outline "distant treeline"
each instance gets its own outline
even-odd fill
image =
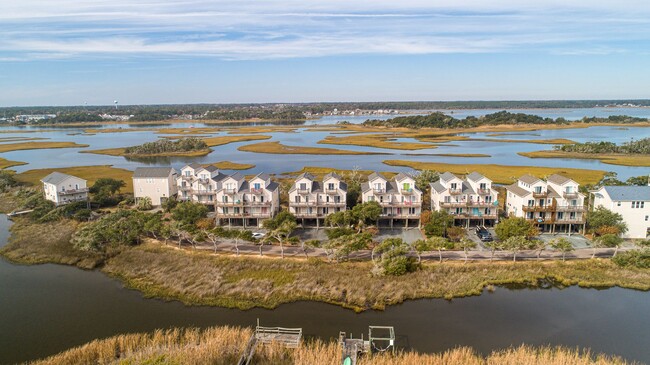
[[[615,143],[603,141],[599,142],[591,142],[571,144],[559,146],[554,146],[555,149],[566,152],[572,152],[592,154],[610,153],[631,154],[650,154],[650,138],[646,138],[638,140],[627,142],[617,146]]]
[[[172,118],[237,120],[256,118],[270,120],[299,120],[304,119],[303,113],[320,114],[335,110],[403,110],[498,109],[590,108],[600,106],[629,104],[639,106],[650,106],[650,100],[557,100],[525,101],[430,101],[408,102],[348,102],[302,103],[244,104],[189,104],[167,105],[119,105],[116,109],[114,105],[98,106],[79,106],[57,107],[51,106],[29,107],[14,107],[0,108],[0,116],[10,119],[18,115],[49,114],[56,114],[58,118],[48,120],[48,122],[62,123],[73,122],[83,122],[87,120],[73,120],[74,116],[87,115],[98,116],[102,114],[107,114],[125,116],[133,116],[130,120],[139,121],[149,121],[164,120]]]
[[[567,124],[571,122],[561,117],[556,119],[550,118],[545,118],[535,115],[520,113],[512,113],[505,111],[498,112],[479,117],[471,116],[461,119],[457,119],[452,116],[439,112],[432,113],[428,115],[420,115],[396,117],[388,120],[367,120],[362,124],[369,126],[403,127],[408,128],[469,128],[487,125],[505,125],[528,124]],[[600,122],[615,123],[630,123],[647,121],[647,119],[624,116],[610,116],[607,118],[583,118],[580,122],[589,123],[596,123]]]
[[[141,145],[125,148],[124,152],[128,155],[151,155],[176,152],[186,152],[203,150],[208,148],[207,144],[202,140],[194,137],[186,138],[175,140],[162,139],[154,142],[145,143]]]

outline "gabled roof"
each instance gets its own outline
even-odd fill
[[[469,183],[468,183],[464,181],[462,183],[461,190],[463,194],[475,194],[475,192],[474,190]]]
[[[446,182],[450,181],[453,179],[457,178],[457,176],[449,172],[445,172],[439,176],[439,179]]]
[[[396,175],[393,179],[398,182],[403,180],[411,178],[409,176],[405,174],[400,172],[400,173]]]
[[[521,197],[524,197],[532,193],[520,187],[515,183],[514,184],[507,186],[506,185],[506,190],[507,190]]]
[[[347,192],[348,187],[346,182],[340,181],[339,184],[339,189],[343,191],[345,191]]]
[[[277,182],[271,181],[266,187],[267,190],[270,191],[274,191],[278,189],[279,189],[279,184]]]
[[[527,174],[522,176],[518,179],[521,181],[528,184],[534,184],[542,180],[538,178],[529,174]]]
[[[45,183],[55,184],[58,184],[64,181],[69,178],[76,178],[82,180],[86,181],[85,180],[74,176],[63,173],[57,172],[53,172],[40,180]]]
[[[308,172],[306,172],[301,174],[295,179],[298,180],[304,178],[311,180],[314,180],[315,176]]]
[[[323,179],[324,181],[330,178],[334,178],[340,180],[343,178],[335,172],[331,172],[327,174],[326,174]]]
[[[239,181],[245,178],[244,177],[240,172],[235,172],[227,176],[235,180]]]
[[[477,172],[473,172],[468,175],[467,174],[467,179],[472,181],[477,182],[485,178],[485,176]]]
[[[388,180],[381,174],[377,172],[372,172],[368,177],[368,181],[370,181],[376,178],[380,178],[386,181]]]
[[[167,178],[170,174],[175,173],[174,169],[170,167],[139,167],[135,169],[133,174],[133,178]]]
[[[430,185],[431,189],[437,191],[435,192],[441,193],[447,190],[439,181],[435,181],[437,182],[430,183]]]
[[[213,172],[218,171],[218,168],[212,165],[211,165],[204,167],[204,169],[212,173]]]
[[[200,164],[196,163],[191,163],[187,165],[183,168],[188,167],[189,167],[193,169],[193,170],[197,170],[203,168]]]
[[[259,178],[265,181],[270,179],[270,175],[266,173],[260,172],[262,173],[257,174],[254,178]]]
[[[561,195],[550,186],[547,186],[548,196],[552,198],[561,198]]]
[[[211,178],[215,181],[218,182],[229,176],[221,172],[218,173],[218,174]]]
[[[547,181],[550,182],[560,185],[562,185],[568,182],[574,181],[573,180],[564,176],[556,174],[554,174],[547,177]]]
[[[603,188],[608,194],[612,201],[650,201],[650,186],[604,186]]]

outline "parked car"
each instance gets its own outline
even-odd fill
[[[256,232],[252,234],[252,236],[254,239],[258,239],[258,240],[263,238],[265,235],[265,234],[260,232]]]
[[[490,232],[485,227],[481,226],[482,227],[477,227],[476,232],[477,235],[481,241],[486,242],[494,240]]]

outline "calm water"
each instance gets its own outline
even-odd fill
[[[448,301],[437,299],[416,300],[390,307],[385,311],[369,311],[359,314],[334,306],[320,303],[304,302],[283,305],[274,310],[257,309],[246,311],[218,308],[188,307],[179,303],[145,299],[137,292],[123,289],[119,283],[98,272],[88,272],[70,267],[54,265],[24,266],[11,264],[0,258],[0,363],[10,363],[43,357],[90,340],[128,332],[150,331],[158,328],[223,325],[253,326],[258,317],[263,324],[302,327],[307,336],[334,338],[341,329],[359,335],[367,332],[367,325],[395,325],[399,346],[425,352],[436,352],[459,346],[471,346],[483,353],[493,350],[524,343],[534,345],[563,345],[571,347],[589,347],[596,351],[623,356],[628,359],[650,363],[650,293],[622,289],[594,290],[577,288],[540,290],[513,290],[501,289],[481,296]],[[9,223],[0,214],[0,246],[4,244]]]
[[[42,137],[54,141],[72,141],[91,146],[86,148],[17,151],[0,154],[5,159],[27,162],[27,165],[12,167],[19,172],[39,168],[51,168],[90,165],[111,165],[132,170],[142,165],[172,165],[177,169],[190,162],[208,163],[225,160],[258,165],[254,170],[272,173],[280,173],[299,170],[304,166],[317,166],[350,169],[356,166],[369,170],[410,170],[406,168],[388,167],[381,162],[387,159],[399,159],[434,162],[480,164],[529,165],[594,169],[616,172],[622,178],[649,174],[649,168],[608,165],[595,160],[561,159],[530,159],[516,154],[520,152],[549,149],[553,146],[528,143],[504,143],[489,141],[455,141],[437,148],[414,151],[404,151],[356,146],[340,146],[317,144],[331,132],[313,132],[300,128],[297,133],[268,133],[272,138],[268,141],[278,141],[288,145],[338,148],[359,151],[381,152],[389,155],[337,156],[335,161],[328,155],[286,155],[282,156],[238,151],[238,147],[255,141],[234,143],[213,148],[213,152],[203,157],[188,157],[158,158],[151,160],[131,160],[121,157],[78,153],[82,150],[125,147],[157,140],[158,135],[150,131],[141,131],[121,133],[102,133],[95,135],[68,135],[80,129],[71,129],[25,133],[0,134],[0,137]],[[581,142],[607,140],[619,143],[650,136],[650,128],[637,127],[624,129],[619,127],[591,127],[583,129],[544,130],[529,132],[516,132],[494,137],[484,133],[467,134],[473,138],[512,139],[537,139],[566,138]],[[455,154],[478,153],[492,155],[488,158],[445,157],[426,155],[450,153]],[[399,141],[416,141],[408,138],[400,138]],[[225,135],[224,131],[212,135]],[[416,157],[412,154],[425,154]]]

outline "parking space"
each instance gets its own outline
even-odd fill
[[[302,241],[306,241],[315,239],[322,242],[327,241],[326,229],[304,228],[299,228],[294,231],[292,235],[294,237],[298,237]]]
[[[541,234],[538,238],[542,240],[548,244],[552,240],[556,238],[562,237],[567,239],[572,244],[575,249],[589,248],[591,245],[589,240],[583,236],[579,234],[574,234],[570,235],[564,234]]]
[[[388,238],[400,238],[406,242],[409,243],[415,242],[416,240],[423,239],[424,237],[419,229],[415,228],[403,228],[385,229],[381,228],[378,234],[375,238],[376,241],[382,241]]]
[[[467,238],[478,244],[475,250],[481,251],[485,251],[489,250],[485,245],[485,244],[478,236],[476,232],[476,227],[471,227],[467,229],[466,228],[467,234]],[[492,238],[495,239],[496,235],[493,228],[491,227],[486,227],[487,231],[491,234]]]

